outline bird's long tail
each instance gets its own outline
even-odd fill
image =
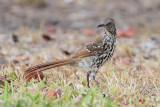
[[[23,75],[24,78],[29,80],[37,74],[37,72],[43,71],[49,69],[62,66],[65,65],[72,64],[76,61],[72,58],[71,59],[67,59],[55,61],[50,62],[46,63],[44,63],[30,67],[26,70],[25,69],[25,73]]]

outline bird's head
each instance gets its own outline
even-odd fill
[[[98,27],[102,27],[106,30],[104,31],[107,32],[108,34],[108,32],[112,34],[112,35],[116,35],[116,31],[115,24],[114,20],[110,18],[106,18],[104,19],[100,22],[102,23],[97,26]]]

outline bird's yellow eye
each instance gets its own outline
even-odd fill
[[[113,23],[108,23],[107,26],[111,26],[112,24]]]

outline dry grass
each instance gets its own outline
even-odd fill
[[[90,41],[91,37],[88,37],[84,35],[71,33],[66,33],[64,37],[59,36],[60,34],[51,34],[52,37],[57,37],[55,41],[47,42],[39,36],[42,33],[27,34],[23,35],[21,32],[20,43],[16,43],[12,45],[8,42],[3,50],[10,54],[9,58],[15,59],[19,61],[19,64],[10,63],[1,70],[1,76],[8,75],[12,77],[11,83],[6,83],[4,88],[1,88],[1,94],[0,98],[1,102],[1,106],[101,106],[106,106],[110,107],[115,106],[160,106],[160,61],[152,59],[145,59],[142,51],[138,55],[132,50],[138,47],[133,40],[131,43],[129,38],[124,44],[123,40],[118,40],[117,50],[113,58],[104,66],[100,69],[97,75],[97,79],[100,84],[101,90],[98,90],[94,83],[91,81],[91,89],[89,90],[84,83],[86,83],[86,71],[79,69],[66,66],[49,70],[45,73],[45,77],[43,82],[34,82],[37,80],[33,80],[27,83],[22,77],[24,68],[26,68],[26,62],[30,65],[51,60],[58,59],[67,58],[61,51],[61,49],[68,49],[71,53],[85,41]],[[44,97],[46,91],[40,88],[46,86],[50,89],[55,89],[59,88],[62,92],[62,98],[58,99],[53,98],[49,100]],[[82,99],[75,103],[76,98],[80,95],[83,95]],[[103,90],[106,95],[105,99],[102,95]],[[156,58],[159,59],[160,55]],[[78,80],[77,75],[79,78]]]

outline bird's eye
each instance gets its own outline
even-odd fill
[[[112,24],[113,23],[108,23],[107,26],[111,26]]]

